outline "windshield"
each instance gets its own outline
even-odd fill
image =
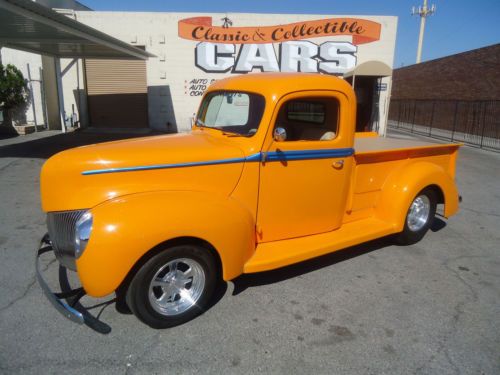
[[[234,135],[251,137],[257,132],[264,109],[265,99],[261,96],[256,94],[241,92],[218,91],[209,94],[204,98],[197,117],[196,126],[215,128]]]

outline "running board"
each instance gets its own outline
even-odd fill
[[[394,233],[395,231],[393,226],[381,220],[373,218],[369,218],[345,224],[337,230],[331,232],[285,240],[262,243],[258,245],[254,254],[247,262],[244,266],[244,273],[252,273],[270,270],[286,266],[323,255]]]

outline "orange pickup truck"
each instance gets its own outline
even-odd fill
[[[99,298],[115,292],[138,318],[150,326],[160,328],[174,326],[192,319],[207,307],[218,280],[231,280],[244,273],[255,273],[285,266],[387,235],[393,235],[400,243],[411,244],[421,239],[431,225],[438,204],[444,204],[444,217],[457,213],[459,198],[454,181],[456,156],[459,146],[455,144],[438,145],[414,141],[382,138],[372,134],[354,134],[356,100],[351,86],[341,79],[323,75],[301,74],[253,74],[217,81],[205,93],[190,133],[142,138],[81,147],[59,153],[46,161],[41,173],[41,194],[43,210],[47,213],[48,234],[42,241],[37,262],[38,280],[46,295],[56,308],[70,319],[100,329],[100,323],[77,302],[83,294]],[[63,267],[77,272],[82,288],[53,294],[41,275],[39,255],[52,250]]]

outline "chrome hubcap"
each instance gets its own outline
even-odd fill
[[[408,228],[412,231],[416,232],[423,228],[429,219],[430,207],[431,206],[429,198],[425,195],[420,195],[412,202],[407,218],[407,222]]]
[[[149,288],[149,300],[153,308],[160,314],[170,316],[180,314],[188,310],[197,303],[204,289],[205,283],[205,274],[201,265],[193,259],[183,258],[170,261],[158,270],[152,279]]]

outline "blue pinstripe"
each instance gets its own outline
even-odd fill
[[[182,168],[186,167],[203,166],[225,164],[229,164],[245,162],[260,162],[262,158],[262,153],[260,152],[251,155],[245,158],[233,158],[205,161],[168,164],[160,164],[143,166],[139,166],[116,168],[100,169],[83,171],[81,175],[89,175],[113,173],[139,171],[161,169]],[[352,156],[355,150],[351,148],[341,148],[339,149],[311,150],[289,151],[274,151],[266,153],[266,162],[279,161],[289,161],[343,157]]]

